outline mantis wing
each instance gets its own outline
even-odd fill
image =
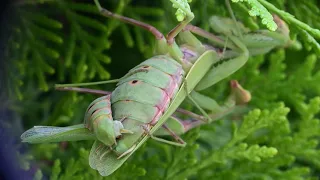
[[[89,163],[90,167],[99,171],[100,175],[105,176],[107,176],[111,174],[121,166],[127,159],[128,158],[122,158],[118,159],[118,157],[114,152],[110,150],[110,148],[99,141],[96,140],[93,145],[90,152],[89,159]]]
[[[69,141],[90,140],[95,140],[96,138],[94,134],[82,124],[78,124],[80,125],[76,125],[65,127],[43,126],[35,126],[32,128],[28,130],[21,135],[22,142],[35,143],[45,143],[54,142]]]

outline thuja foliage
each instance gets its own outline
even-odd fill
[[[88,157],[92,142],[77,142],[31,145],[16,143],[18,162],[23,169],[32,173],[35,179],[168,179],[316,179],[320,173],[320,152],[319,148],[320,126],[319,114],[320,108],[320,75],[319,62],[320,46],[318,42],[320,38],[319,5],[317,1],[281,0],[232,0],[231,7],[236,18],[253,30],[268,28],[273,31],[276,26],[271,17],[275,13],[289,25],[292,44],[288,48],[274,50],[265,56],[251,57],[246,65],[235,74],[204,92],[222,103],[229,92],[228,80],[237,79],[252,95],[252,101],[227,117],[211,124],[202,126],[191,131],[182,136],[188,144],[185,148],[173,147],[150,140],[131,157],[122,167],[109,177],[102,177],[88,166]],[[92,1],[58,1],[23,1],[12,6],[16,18],[10,25],[11,33],[8,40],[7,57],[12,63],[8,75],[10,79],[7,90],[9,99],[7,103],[10,110],[17,113],[16,123],[24,125],[12,135],[18,138],[25,129],[38,124],[62,126],[82,123],[85,108],[96,96],[84,94],[54,91],[53,85],[57,83],[72,83],[102,80],[121,77],[131,68],[152,55],[153,37],[141,29],[114,20],[101,17]],[[166,0],[156,2],[144,0],[135,1],[125,0],[100,1],[106,7],[114,12],[149,23],[166,33],[176,25],[175,10],[170,1]],[[229,16],[224,0],[194,0],[189,4],[196,17],[192,23],[210,31],[208,20],[211,15]],[[112,90],[113,86],[97,86],[98,89]],[[15,127],[9,118],[5,128]],[[185,107],[193,108],[186,102]]]

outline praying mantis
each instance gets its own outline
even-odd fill
[[[224,106],[218,106],[215,100],[198,92],[213,85],[237,71],[246,63],[250,55],[263,54],[276,47],[286,46],[290,40],[286,26],[282,26],[276,33],[266,30],[260,30],[256,32],[251,32],[240,23],[233,20],[214,16],[210,20],[211,27],[220,37],[210,33],[198,27],[189,24],[194,17],[187,2],[183,5],[176,0],[169,0],[186,15],[183,20],[165,36],[161,32],[151,25],[113,13],[101,7],[98,0],[94,1],[102,15],[141,27],[153,34],[156,40],[155,55],[135,67],[119,80],[108,81],[103,83],[117,82],[117,88],[110,93],[92,90],[87,91],[105,94],[91,103],[86,111],[84,124],[65,127],[37,126],[26,131],[21,136],[23,142],[36,143],[85,140],[95,140],[89,155],[89,163],[92,168],[98,170],[102,176],[108,176],[116,170],[149,138],[173,145],[184,147],[186,143],[178,136],[203,123],[210,123],[220,115],[226,114],[230,109],[238,104],[245,103],[250,100],[250,93],[244,89],[235,81],[231,81],[231,93]],[[189,99],[203,115],[198,115],[178,108],[185,99]],[[191,116],[194,120],[182,121],[171,115],[177,111]],[[196,38],[193,33],[209,40],[212,44],[204,44]],[[160,138],[161,135],[170,135],[177,141],[175,142]],[[77,86],[99,83],[88,83],[86,84],[73,84]],[[179,44],[174,40],[179,35]],[[208,115],[207,111],[215,111]],[[60,84],[60,88],[66,87]]]

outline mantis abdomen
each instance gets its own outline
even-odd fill
[[[181,65],[169,56],[165,55],[158,55],[160,56],[155,56],[143,62],[128,72],[120,81],[117,85],[117,88],[112,92],[111,101],[111,106],[114,120],[122,119],[122,123],[125,129],[127,129],[133,132],[132,134],[128,134],[122,135],[126,138],[121,138],[116,142],[118,143],[115,149],[117,153],[122,154],[135,144],[146,132],[149,129],[156,124],[159,119],[168,107],[172,99],[177,92],[183,80],[184,74],[185,73]]]

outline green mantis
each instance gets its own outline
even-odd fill
[[[240,23],[223,18],[213,17],[209,20],[214,31],[222,35],[216,36],[197,27],[189,24],[194,17],[187,4],[182,5],[175,0],[170,0],[185,16],[183,20],[165,36],[153,26],[125,17],[115,14],[101,7],[98,0],[94,0],[102,15],[114,18],[144,28],[153,34],[156,39],[155,55],[132,69],[123,77],[117,81],[117,87],[112,93],[99,98],[92,102],[86,111],[84,124],[61,128],[44,126],[40,127],[35,127],[25,132],[21,137],[24,142],[35,143],[80,140],[95,140],[89,156],[89,163],[92,168],[98,170],[101,175],[106,176],[111,174],[117,169],[149,138],[173,145],[182,146],[186,145],[179,135],[187,130],[186,125],[178,119],[171,117],[183,101],[187,98],[198,108],[202,115],[193,115],[201,118],[188,123],[189,129],[204,123],[211,123],[216,114],[208,114],[206,110],[218,112],[222,112],[225,108],[217,106],[215,100],[203,95],[198,92],[211,86],[232,74],[244,65],[250,56],[267,52],[275,47],[284,45],[289,41],[288,37],[278,32],[262,31],[251,33]],[[250,98],[249,93],[244,90],[234,80],[232,86],[234,90],[229,99],[229,104],[226,108],[234,106],[238,101],[247,102]],[[211,41],[213,45],[206,45],[200,42],[193,34],[204,37]],[[156,134],[160,135],[164,134],[172,136],[177,142],[168,141],[155,136]],[[232,30],[239,29],[242,35],[238,35]],[[178,44],[174,39],[179,35],[179,40]],[[220,51],[224,46],[226,50]],[[174,132],[180,128],[179,133]],[[264,45],[259,47],[263,41]]]

